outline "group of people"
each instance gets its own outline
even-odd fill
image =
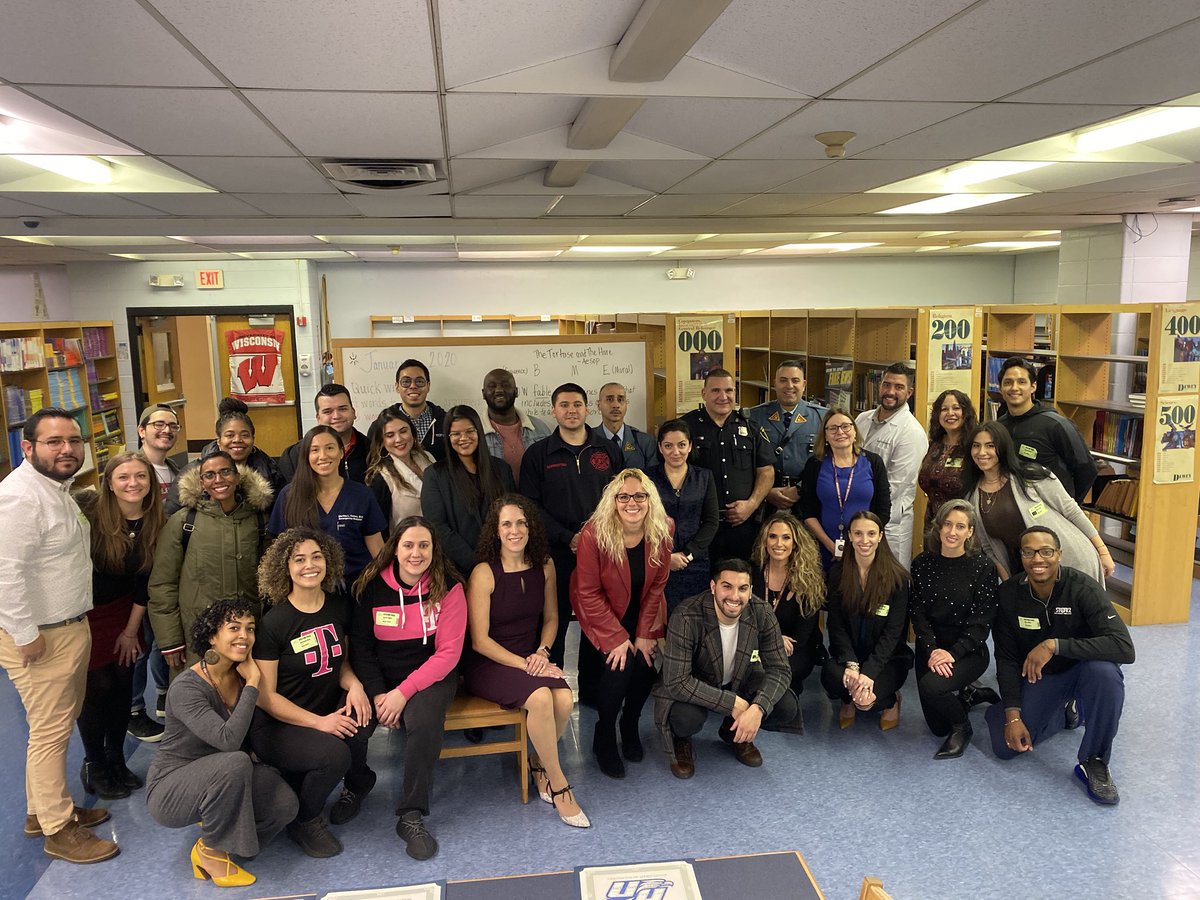
[[[1080,506],[1097,472],[1073,424],[1033,399],[1033,374],[1025,360],[1011,359],[1000,374],[1005,415],[981,425],[967,395],[946,390],[934,402],[927,432],[910,411],[914,372],[900,362],[883,371],[877,407],[857,414],[807,402],[804,365],[784,360],[774,374],[775,399],[745,411],[736,408],[734,376],[717,367],[704,378],[702,406],[646,434],[628,423],[625,387],[606,383],[596,401],[602,422],[591,428],[586,390],[567,382],[551,394],[552,426],[520,409],[513,373],[494,369],[482,382],[483,409],[430,403],[430,370],[419,360],[404,360],[395,375],[398,398],[362,434],[348,389],[326,383],[314,400],[318,424],[275,460],[255,446],[253,421],[243,403],[222,401],[214,442],[183,469],[169,459],[180,427],[170,407],[148,407],[139,419],[140,450],[111,458],[96,491],[70,494],[84,455],[79,423],[65,410],[43,409],[25,422],[22,464],[0,486],[0,657],[27,708],[26,834],[44,835],[46,854],[80,864],[116,856],[118,845],[91,832],[109,813],[73,805],[64,770],[67,741],[76,722],[84,745],[83,789],[113,799],[143,786],[124,759],[124,734],[160,741],[145,781],[149,813],[166,827],[200,827],[191,855],[193,873],[223,886],[254,882],[241,863],[282,830],[311,857],[334,857],[343,847],[332,829],[354,818],[378,777],[368,764],[368,739],[379,726],[407,733],[396,829],[411,858],[429,859],[438,847],[426,824],[446,711],[459,689],[527,714],[534,789],[568,827],[590,826],[557,751],[575,704],[564,655],[569,620],[579,621],[578,694],[597,711],[591,747],[601,773],[616,779],[645,758],[640,717],[648,700],[676,778],[695,774],[693,738],[715,712],[720,736],[743,765],[760,767],[759,729],[802,732],[799,695],[815,669],[844,729],[871,711],[885,732],[899,724],[902,684],[914,666],[922,711],[942,759],[962,756],[972,737],[969,710],[984,702],[994,753],[1008,759],[1066,727],[1086,723],[1076,772],[1094,801],[1115,804],[1119,796],[1107,768],[1124,698],[1120,665],[1133,661],[1133,642],[1102,591],[1113,560]],[[165,728],[147,715],[139,660],[158,684]],[[981,683],[992,634],[999,694]],[[914,523],[917,485],[929,499],[924,523]],[[924,536],[924,550],[913,559],[914,533]]]

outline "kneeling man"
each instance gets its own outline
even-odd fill
[[[1027,751],[1065,727],[1065,706],[1076,700],[1085,725],[1075,773],[1095,803],[1118,804],[1120,796],[1107,768],[1123,705],[1124,687],[1120,665],[1134,662],[1135,652],[1128,630],[1096,581],[1079,571],[1062,566],[1059,537],[1049,528],[1034,525],[1021,533],[1020,552],[1024,572],[1009,579],[999,590],[997,615],[993,628],[997,676],[1003,701],[990,707],[986,715],[995,756],[1005,760]]]
[[[661,682],[655,687],[656,719],[672,759],[671,770],[676,777],[689,778],[695,773],[691,738],[701,729],[710,710],[723,714],[719,736],[732,746],[738,762],[751,767],[762,766],[762,756],[753,743],[760,726],[776,730],[802,730],[797,697],[790,689],[790,667],[777,619],[769,604],[752,594],[750,566],[741,559],[727,559],[716,564],[710,590],[681,602],[668,621]]]

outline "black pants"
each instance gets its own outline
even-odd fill
[[[77,723],[85,752],[85,759],[90,762],[124,761],[124,741],[130,717],[130,700],[134,671],[132,666],[121,666],[114,662],[88,671],[84,699]]]
[[[572,608],[570,602],[570,579],[576,564],[575,554],[568,548],[555,545],[550,553],[555,564],[558,611],[558,627],[550,652],[550,661],[564,670],[565,648],[566,633],[572,617]]]
[[[401,715],[401,724],[406,733],[406,740],[403,783],[396,811],[397,816],[415,809],[425,816],[429,816],[434,770],[443,745],[445,714],[457,691],[459,673],[455,669],[445,678],[409,698]]]
[[[896,704],[895,695],[900,689],[907,677],[910,661],[906,658],[893,658],[887,662],[874,680],[875,703],[870,709],[875,712],[889,709]],[[853,703],[849,693],[842,684],[844,666],[831,658],[823,666],[821,674],[822,684],[829,698],[846,704]]]
[[[635,727],[654,684],[656,673],[636,651],[629,653],[623,670],[613,670],[606,664],[604,655],[585,639],[580,641],[580,692],[584,687],[582,681],[584,672],[595,672],[596,681],[591,687],[598,713],[595,735],[595,742],[615,742],[618,718],[629,727]],[[585,654],[596,657],[596,666],[584,666]]]
[[[953,726],[966,723],[968,718],[966,709],[957,697],[958,692],[980,678],[987,670],[990,660],[988,649],[986,645],[954,662],[952,675],[948,678],[941,676],[927,668],[927,660],[918,659],[916,665],[916,676],[922,710],[931,732],[938,737],[946,736]]]
[[[816,666],[818,650],[813,646],[805,647],[795,643],[792,655],[788,657],[791,673],[790,688],[797,695],[803,694],[803,682],[811,673]]]
[[[690,738],[702,729],[710,710],[703,706],[682,702],[673,702],[668,719],[672,733],[678,738]],[[775,704],[770,714],[763,719],[761,728],[771,730],[787,729],[791,726],[795,726],[799,719],[799,702],[795,693],[788,689]],[[742,684],[738,695],[750,702],[758,692],[758,683]],[[725,716],[719,729],[723,736],[732,732],[733,717]]]
[[[252,749],[260,760],[278,768],[295,790],[300,802],[296,821],[307,822],[320,816],[331,793],[343,779],[348,790],[365,789],[371,781],[366,759],[368,741],[376,726],[374,719],[349,738],[340,738],[311,728],[284,723],[257,709],[250,735]]]

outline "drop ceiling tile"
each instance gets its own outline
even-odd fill
[[[437,88],[428,11],[426,0],[359,0],[343,11],[322,0],[291,0],[285,4],[211,0],[199,4],[188,0],[153,0],[156,8],[231,81],[238,87],[339,90],[386,90],[431,91]]]
[[[692,49],[691,56],[812,95],[824,93],[972,4],[972,0],[901,0],[882,4],[873,0],[848,0],[835,4],[826,3],[802,11],[793,0],[738,0],[709,28]]]
[[[641,217],[667,217],[711,215],[733,204],[749,199],[751,195],[743,194],[677,195],[664,195],[655,197],[645,204],[632,211],[629,215]]]
[[[974,108],[957,116],[859,154],[855,158],[959,161],[980,156],[1112,118],[1129,111],[1128,107],[1106,106],[1072,106],[1041,104],[993,103]]]
[[[983,3],[833,92],[835,97],[849,99],[887,99],[989,101],[1021,89],[1195,17],[1196,5],[1178,0],[1147,0],[1138,4],[1119,0],[993,0]]]
[[[584,102],[583,98],[551,95],[450,93],[445,98],[448,135],[451,156],[466,153],[573,123]]]
[[[824,145],[815,139],[816,134],[829,131],[852,131],[857,134],[847,146],[847,154],[853,155],[971,109],[973,104],[928,102],[841,101],[823,100],[808,105],[795,115],[727,154],[732,158],[778,159],[826,159]]]
[[[980,208],[981,211],[994,211],[1000,213],[1056,213],[1078,204],[1088,205],[1097,200],[1115,196],[1115,192],[1106,192],[1076,193],[1036,193]],[[1013,237],[982,236],[978,240],[992,240],[1021,239],[1020,235]],[[956,233],[955,238],[966,239],[973,235]]]
[[[458,259],[457,252],[453,250],[443,251],[402,251],[398,253],[393,253],[389,250],[356,250],[351,254],[360,260],[378,262],[394,262],[398,263],[411,262],[446,261],[453,261]]]
[[[629,185],[613,182],[590,173],[583,174],[575,185],[569,187],[549,186],[544,185],[544,171],[538,171],[508,181],[487,186],[474,191],[471,195],[531,195],[544,196],[548,199],[560,195],[626,195],[636,192]]]
[[[33,203],[20,193],[11,195],[0,195],[0,217],[42,216],[57,215],[60,211],[52,207]]]
[[[311,156],[423,159],[444,157],[437,94],[346,93],[307,91],[245,91],[247,97],[302,153]]]
[[[766,192],[797,179],[801,176],[827,166],[829,161],[751,160],[717,160],[671,189],[671,194],[724,193],[757,193]]]
[[[837,198],[838,194],[801,194],[769,193],[755,196],[721,210],[723,216],[767,216],[792,215],[808,208]]]
[[[446,196],[420,196],[406,197],[390,194],[350,195],[345,196],[348,202],[366,216],[389,217],[447,217],[451,216],[450,198]]]
[[[488,250],[511,249],[564,249],[578,242],[581,235],[575,234],[550,235],[504,234],[478,235],[461,234],[455,236],[456,245],[459,250],[483,249]]]
[[[294,152],[282,141],[232,92],[227,90],[108,87],[31,87],[32,92],[124,142],[155,155],[291,156]]]
[[[215,217],[222,216],[261,216],[261,211],[230,195],[214,193],[138,193],[121,195],[128,199],[171,215]]]
[[[1087,185],[1088,189],[1095,191],[1106,191],[1110,193],[1143,192],[1168,192],[1172,194],[1185,193],[1200,190],[1200,164],[1191,164],[1134,176],[1117,178],[1107,181]]]
[[[780,121],[801,107],[804,101],[783,101],[715,98],[649,98],[626,125],[626,131],[710,157],[718,157]]]
[[[358,210],[351,206],[343,196],[330,194],[254,194],[249,193],[238,195],[240,199],[264,213],[274,216],[358,216]]]
[[[708,160],[611,160],[595,162],[590,166],[589,172],[613,181],[654,192],[664,192],[708,164]]]
[[[456,217],[489,218],[535,218],[545,214],[554,198],[547,196],[520,196],[484,195],[475,194],[471,195],[458,195],[454,200],[454,212]]]
[[[894,160],[847,159],[835,161],[776,188],[777,192],[796,193],[850,193],[864,191],[940,168],[945,163],[928,160]]]
[[[1194,175],[1200,166],[1174,166],[1156,163],[1062,162],[1051,166],[1019,174],[1007,180],[1023,187],[1045,192],[1078,190],[1087,191],[1103,190],[1113,181],[1124,182],[1130,186],[1112,189],[1108,193],[1145,190],[1155,183],[1169,184],[1187,180],[1187,173],[1180,174],[1180,170],[1192,169]]]
[[[190,174],[217,189],[232,193],[336,193],[337,191],[319,171],[314,163],[299,157],[225,157],[167,156],[163,161]]]
[[[538,160],[470,160],[452,159],[450,163],[450,179],[454,193],[468,192],[520,178],[535,172],[540,172],[545,168],[546,162]]]
[[[689,151],[624,132],[619,133],[607,147],[590,150],[569,149],[567,145],[569,126],[562,126],[464,154],[460,154],[460,158],[489,159],[590,160],[692,160],[704,158]]]
[[[479,3],[474,0],[438,0],[444,77],[449,88],[602,47],[617,45],[643,0],[606,0],[602,3],[564,3],[559,0],[523,0],[519,3]]]
[[[135,0],[114,0],[102,3],[48,3],[37,0],[5,0],[4,22],[0,32],[0,77],[16,83],[193,86],[218,86],[221,82]]]
[[[549,212],[550,216],[566,217],[623,216],[647,199],[645,195],[637,196],[564,196]]]
[[[1006,99],[1019,102],[1084,103],[1120,103],[1138,106],[1157,104],[1193,91],[1198,83],[1194,68],[1184,60],[1193,60],[1200,38],[1200,20],[1174,29],[1166,34],[1147,40],[1016,93]]]
[[[4,196],[20,200],[27,200],[36,205],[47,205],[69,215],[115,217],[142,217],[163,216],[162,212],[112,194],[101,192],[27,192],[16,194],[10,192]]]
[[[937,195],[925,194],[852,194],[810,206],[803,211],[806,216],[829,216],[868,215],[892,208],[930,198]]]

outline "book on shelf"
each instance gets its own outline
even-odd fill
[[[1138,494],[1139,484],[1138,479],[1124,476],[1102,476],[1096,480],[1098,484],[1103,484],[1097,489],[1093,489],[1096,499],[1093,504],[1096,509],[1130,518],[1136,518],[1138,513]]]
[[[22,430],[18,428],[9,431],[7,435],[8,441],[8,456],[14,469],[23,462],[24,456],[21,443],[22,439]]]
[[[76,338],[52,338],[45,342],[45,358],[49,366],[64,366],[81,365],[83,361],[83,352],[81,340]]]
[[[68,409],[76,409],[86,405],[86,396],[83,390],[83,380],[77,367],[48,372],[50,405]]]
[[[83,345],[84,353],[87,358],[107,357],[114,355],[109,338],[109,334],[107,328],[83,328]]]
[[[1133,458],[1141,455],[1144,418],[1137,416],[1124,415],[1101,410],[1096,412],[1093,424],[1091,448],[1104,453]]]
[[[44,350],[40,339],[36,337],[13,337],[0,340],[0,371],[20,371],[25,369],[38,368],[45,365]]]

